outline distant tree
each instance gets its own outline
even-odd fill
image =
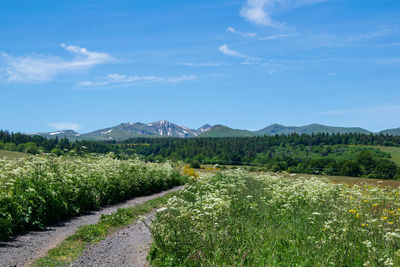
[[[190,167],[193,168],[197,169],[201,168],[200,162],[198,160],[194,160],[190,163]]]
[[[15,143],[9,142],[10,143],[5,143],[3,147],[4,150],[15,151],[16,151],[17,147]]]
[[[32,142],[27,142],[25,145],[25,147],[24,152],[32,154],[36,154],[38,153],[38,149],[36,143]]]
[[[376,160],[371,151],[369,150],[363,150],[357,157],[356,159],[357,163],[364,167],[364,168],[367,173],[373,170],[376,164]]]
[[[57,148],[53,148],[51,151],[51,153],[55,154],[55,155],[59,156],[63,154],[63,151],[61,149]]]
[[[362,170],[360,166],[357,162],[349,160],[345,160],[347,161],[342,162],[340,172],[339,170],[339,174],[343,176],[347,176],[358,177],[362,172]]]
[[[18,145],[16,150],[20,152],[25,152],[25,143],[20,144]]]
[[[384,179],[391,179],[395,176],[397,171],[397,167],[395,163],[391,161],[387,160],[379,160],[376,165],[373,175],[373,177]]]

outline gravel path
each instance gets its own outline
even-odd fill
[[[70,265],[70,267],[112,267],[116,266],[133,267],[140,267],[147,266],[146,258],[151,242],[152,237],[149,231],[143,222],[138,222],[140,223],[133,224],[114,233],[109,236],[104,240],[97,244],[89,246],[77,261]],[[147,216],[147,223],[149,223],[154,216],[154,212]]]
[[[166,193],[179,190],[183,188],[183,185],[169,190],[148,196],[137,197],[122,203],[106,207],[101,210],[77,217],[65,222],[49,227],[46,231],[38,232],[30,232],[16,237],[12,240],[7,242],[0,242],[0,267],[23,266],[28,266],[35,260],[46,255],[47,251],[55,247],[67,237],[75,232],[79,226],[97,223],[102,214],[111,214],[116,212],[118,208],[124,208],[141,204],[148,200],[156,198],[166,194]]]

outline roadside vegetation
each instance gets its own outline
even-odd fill
[[[96,210],[102,206],[115,203],[133,197],[161,191],[184,183],[185,178],[169,164],[157,164],[145,163],[137,159],[129,159],[121,160],[112,154],[103,156],[89,155],[80,157],[60,156],[33,156],[26,158],[12,160],[8,159],[0,159],[0,239],[5,239],[12,235],[28,230],[42,230],[49,224],[80,214],[85,211]]]
[[[285,178],[279,174],[252,175],[246,172],[238,171],[219,174],[212,177],[197,179],[169,201],[165,207],[157,211],[155,220],[150,227],[155,240],[149,256],[152,266],[400,266],[400,193],[399,189],[390,189],[369,184],[352,186],[327,182],[324,178]]]

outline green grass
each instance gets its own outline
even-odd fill
[[[23,158],[28,156],[28,154],[19,152],[12,151],[0,150],[0,158],[4,157],[5,158]]]
[[[200,179],[193,185],[188,186],[169,202],[165,209],[157,213],[156,219],[151,226],[155,241],[150,253],[151,264],[155,266],[379,266],[400,266],[400,239],[399,228],[400,218],[399,190],[369,186],[352,186],[329,183],[324,178],[285,178],[279,174],[254,175],[244,172],[227,172],[213,177]]]
[[[392,158],[390,159],[393,161],[397,164],[400,165],[400,147],[378,146],[372,146],[375,148],[379,149],[384,152],[390,153]]]
[[[356,147],[373,149],[377,149],[383,152],[388,153],[392,156],[391,157],[390,159],[398,165],[400,165],[400,147],[388,146],[382,146],[374,145],[376,146],[370,145],[359,145],[353,146],[355,145],[349,145],[352,147]]]
[[[46,256],[38,260],[34,263],[34,266],[66,266],[78,258],[89,244],[93,244],[102,240],[111,233],[123,227],[133,223],[139,218],[139,216],[150,212],[153,210],[162,206],[172,197],[176,195],[176,192],[172,192],[158,198],[147,201],[143,204],[129,208],[120,208],[116,213],[109,215],[102,215],[102,216],[97,224],[81,226],[75,233],[67,238],[55,248],[50,250]]]

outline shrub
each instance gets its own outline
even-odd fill
[[[186,164],[183,168],[183,175],[190,176],[196,178],[200,177],[199,176],[199,174],[195,172],[195,170],[189,166],[187,165]]]

